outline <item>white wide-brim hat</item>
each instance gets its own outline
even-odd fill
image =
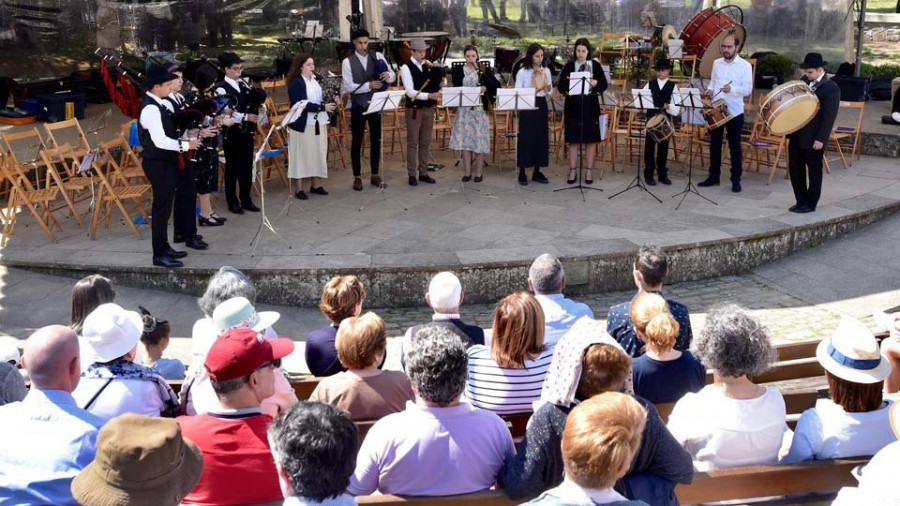
[[[114,303],[107,303],[99,306],[86,317],[83,325],[82,334],[95,353],[98,362],[109,362],[126,354],[135,348],[143,332],[143,323],[142,318],[136,311],[128,311]]]
[[[262,332],[276,323],[280,317],[280,313],[273,311],[267,311],[257,312],[251,302],[243,297],[234,297],[221,303],[215,308],[212,318],[216,331],[220,334],[228,329],[243,327],[252,329],[258,332]]]
[[[881,354],[878,343],[874,335],[868,327],[856,319],[843,317],[838,326],[831,336],[824,338],[817,347],[816,356],[819,363],[829,372],[833,375],[850,382],[862,384],[869,384],[881,382],[891,373],[890,363]]]

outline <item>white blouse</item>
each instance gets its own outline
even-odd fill
[[[516,75],[516,81],[515,88],[532,88],[532,77],[534,73],[533,67],[526,68],[522,68]],[[543,67],[542,69],[545,75],[547,86],[552,85],[552,78],[549,68]],[[546,97],[547,93],[545,88],[536,92],[536,97]]]
[[[820,399],[814,408],[804,411],[799,420],[794,434],[790,451],[783,461],[789,463],[815,459],[832,459],[846,457],[873,455],[886,446],[896,440],[889,417],[891,401],[887,401],[880,409],[868,412],[847,412],[839,405],[828,399]]]
[[[307,95],[307,99],[309,103],[323,105],[323,92],[321,86],[315,78],[308,79],[301,75],[300,77],[305,80]],[[314,125],[317,121],[321,124],[328,124],[328,115],[324,110],[317,113],[309,113],[307,116],[307,125]]]

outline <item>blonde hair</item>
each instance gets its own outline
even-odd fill
[[[364,287],[356,276],[350,275],[346,276],[334,276],[323,288],[321,298],[318,306],[322,313],[337,325],[346,318],[354,316],[356,305],[361,303],[365,300],[366,292]]]
[[[646,410],[631,396],[616,392],[607,392],[595,396],[577,405],[567,417],[561,446],[566,476],[580,486],[595,489],[609,488],[625,473],[640,445],[647,414]]]
[[[544,327],[545,323],[543,311],[534,296],[526,292],[517,292],[507,296],[499,302],[494,314],[493,329],[494,334],[491,343],[491,351],[493,359],[502,367],[519,369],[524,368],[526,360],[533,360],[543,351],[544,339]]]
[[[340,363],[349,369],[363,369],[372,365],[377,359],[379,354],[386,350],[386,325],[382,318],[371,311],[359,317],[350,317],[343,320],[340,324],[336,336],[335,345]]]
[[[667,302],[658,294],[644,292],[637,295],[632,301],[630,308],[630,317],[635,330],[646,342],[648,348],[656,353],[665,353],[673,348],[680,329],[679,323],[672,316]]]

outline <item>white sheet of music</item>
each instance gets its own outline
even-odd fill
[[[480,87],[475,87],[470,86],[466,87],[444,87],[442,90],[442,105],[445,107],[470,107],[479,106],[481,93]]]
[[[536,90],[530,87],[528,88],[500,88],[497,93],[496,110],[524,110],[535,109],[535,104]]]
[[[371,99],[369,106],[364,114],[366,115],[399,108],[400,102],[405,96],[405,90],[393,90],[391,91],[376,92]]]
[[[572,72],[569,76],[569,86],[568,95],[586,95],[590,93],[591,89],[590,81],[592,78],[591,72]]]

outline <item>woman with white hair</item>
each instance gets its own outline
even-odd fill
[[[777,388],[760,386],[753,383],[750,378],[766,371],[776,359],[776,353],[766,328],[744,308],[730,303],[713,307],[708,314],[705,327],[692,344],[692,352],[709,368],[714,369],[714,383],[695,393],[687,393],[675,406],[668,422],[668,429],[693,457],[695,468],[702,471],[712,469],[775,464],[787,430],[785,401]]]

